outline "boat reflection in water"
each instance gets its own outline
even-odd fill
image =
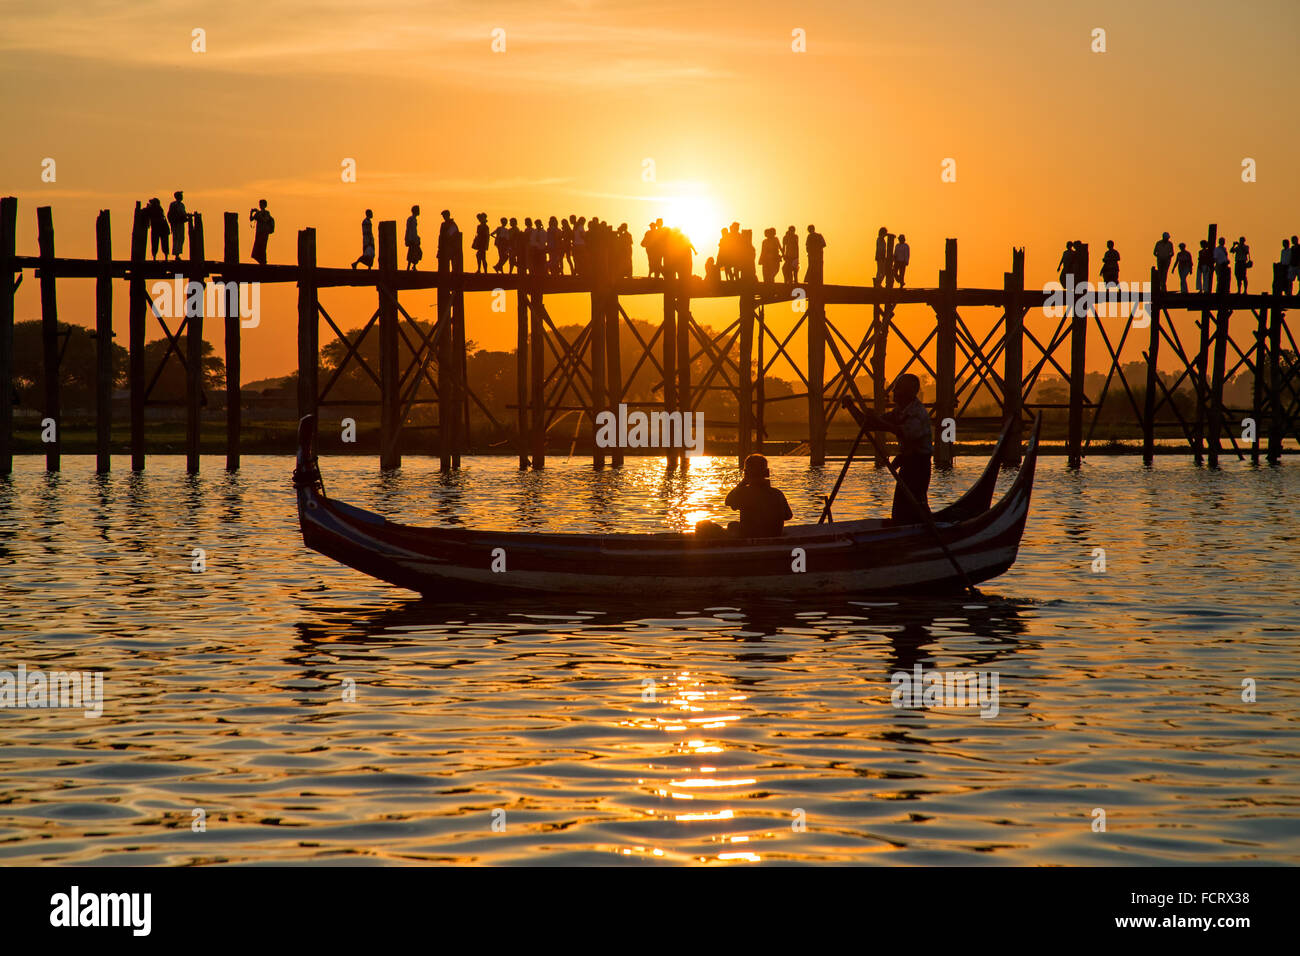
[[[409,760],[429,764],[441,797],[432,811],[459,833],[436,846],[405,847],[402,855],[483,862],[527,862],[544,852],[547,862],[602,862],[612,854],[654,862],[725,862],[793,859],[860,860],[868,853],[907,847],[891,830],[900,803],[954,783],[929,779],[927,751],[951,753],[961,725],[980,725],[979,713],[898,709],[890,703],[891,674],[915,665],[1002,669],[1021,648],[1029,605],[991,598],[942,602],[839,602],[813,611],[785,602],[691,609],[651,618],[642,606],[539,611],[536,602],[449,605],[418,600],[312,618],[300,623],[294,657],[303,681],[335,684],[351,675],[372,722],[376,696],[429,756]],[[504,831],[490,834],[487,814],[504,809]]]

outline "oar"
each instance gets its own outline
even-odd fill
[[[825,496],[823,510],[819,518],[818,525],[822,524],[831,519],[831,506],[842,485],[862,439],[867,432],[865,424],[855,439],[831,492],[829,496]]]
[[[922,505],[908,487],[902,481],[893,463],[889,459],[874,432],[868,432],[879,457],[885,461],[899,488],[917,513],[921,515],[926,525],[934,536],[936,541],[968,591],[973,595],[979,594],[944,541],[928,509]]]

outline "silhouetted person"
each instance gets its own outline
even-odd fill
[[[783,281],[788,285],[793,286],[798,280],[800,249],[799,238],[795,227],[791,224],[784,235],[782,254],[783,265],[782,269]]]
[[[422,258],[422,251],[420,239],[418,232],[418,217],[420,213],[420,208],[417,204],[411,207],[411,213],[406,222],[404,241],[407,251],[407,270],[414,270]]]
[[[1214,268],[1214,254],[1207,240],[1201,239],[1197,261],[1196,288],[1198,292],[1208,293],[1212,291]]]
[[[757,281],[757,268],[756,263],[757,251],[754,245],[752,229],[745,229],[740,232],[738,247],[740,254],[740,271],[741,279],[752,284]]]
[[[167,219],[159,198],[155,197],[149,200],[146,209],[151,239],[151,251],[153,260],[157,259],[160,245],[164,260],[169,258],[169,242],[170,230]]]
[[[648,262],[648,274],[651,279],[661,274],[661,259],[656,254],[658,243],[655,233],[657,228],[655,222],[650,222],[640,244],[646,251]]]
[[[368,268],[372,268],[375,257],[375,243],[373,231],[373,211],[367,208],[361,225],[363,250],[361,256],[350,265],[355,270],[358,264],[363,264]]]
[[[171,231],[172,241],[172,251],[176,259],[180,259],[183,252],[186,235],[186,227],[191,220],[191,214],[187,213],[183,198],[183,192],[179,190],[174,193],[174,199],[168,208],[166,216]]]
[[[437,251],[438,268],[440,272],[447,271],[457,274],[463,273],[463,242],[461,232],[449,210],[443,209],[441,213],[442,219],[439,228]]]
[[[1099,273],[1103,282],[1107,286],[1118,283],[1119,279],[1119,269],[1120,255],[1115,248],[1113,240],[1107,240],[1107,248],[1102,258],[1102,265]]]
[[[728,279],[732,278],[731,271],[731,242],[729,230],[724,226],[721,230],[716,259],[716,264],[721,274]]]
[[[267,200],[260,199],[257,208],[251,209],[249,218],[253,222],[255,234],[254,241],[250,255],[255,262],[265,265],[267,261],[267,246],[270,235],[274,232],[275,225],[274,220],[267,207]]]
[[[1239,240],[1233,243],[1232,250],[1234,261],[1234,271],[1237,284],[1237,293],[1248,292],[1248,270],[1253,267],[1253,261],[1251,260],[1249,247],[1243,235]]]
[[[780,245],[775,228],[766,228],[764,234],[759,261],[763,276],[763,282],[768,285],[773,285],[781,262]]]
[[[827,244],[823,236],[816,232],[814,225],[810,224],[807,228],[808,233],[805,243],[808,265],[804,282],[819,285],[823,283],[823,270],[824,250]]]
[[[1291,295],[1291,284],[1300,278],[1300,240],[1293,235],[1291,236],[1291,267],[1287,272],[1287,295]]]
[[[1058,276],[1063,289],[1072,287],[1074,283],[1072,279],[1074,264],[1074,245],[1073,241],[1068,241],[1057,265]]]
[[[1231,279],[1231,271],[1229,255],[1225,237],[1220,237],[1214,251],[1214,265],[1217,282],[1217,293],[1226,294],[1229,290]]]
[[[740,513],[739,521],[729,523],[727,532],[743,538],[775,537],[781,535],[785,521],[790,520],[793,516],[787,500],[783,493],[771,485],[767,459],[762,454],[752,454],[745,458],[742,481],[726,497],[725,502],[728,507]]]
[[[589,253],[587,232],[588,227],[586,218],[579,216],[573,227],[573,243],[574,275],[587,275],[589,271]]]
[[[548,266],[550,274],[558,276],[563,274],[563,254],[562,235],[557,217],[553,216],[548,219],[547,238],[547,244]]]
[[[1164,290],[1167,286],[1167,274],[1174,255],[1174,248],[1168,232],[1164,232],[1161,240],[1157,241],[1153,249],[1153,254],[1156,259],[1159,288]]]
[[[490,231],[487,221],[486,213],[481,212],[476,215],[476,229],[474,238],[471,243],[471,248],[475,253],[476,266],[475,273],[487,273],[488,269],[487,258],[487,251],[490,244]]]
[[[498,261],[494,264],[493,269],[498,274],[502,273],[510,257],[510,241],[511,233],[506,217],[500,217],[499,224],[491,233],[491,237],[498,256]]]
[[[571,276],[575,273],[575,265],[573,255],[573,224],[576,220],[576,216],[571,214],[569,218],[561,218],[559,222],[560,231],[561,274],[563,272],[566,263]]]
[[[928,489],[931,477],[932,444],[930,416],[919,398],[920,380],[912,373],[902,373],[892,385],[893,410],[878,416],[872,409],[860,409],[850,396],[844,397],[841,402],[863,429],[889,431],[898,436],[899,452],[893,463],[898,473],[898,485],[906,487],[918,504],[928,513]],[[908,524],[924,521],[924,514],[918,514],[901,487],[896,487],[892,505],[891,520]]]
[[[900,234],[894,250],[894,261],[896,282],[901,289],[905,284],[905,274],[910,261],[910,248],[906,241],[905,235]]]
[[[633,273],[633,258],[634,248],[633,237],[626,222],[619,225],[616,235],[619,253],[619,262],[618,277],[630,277]]]
[[[1185,294],[1189,292],[1188,280],[1192,273],[1194,268],[1192,254],[1186,248],[1186,243],[1179,243],[1178,252],[1174,261],[1174,267],[1179,277],[1180,283],[1180,291]]]
[[[546,233],[540,218],[533,221],[528,241],[528,274],[540,277],[546,275]]]
[[[713,256],[706,259],[704,270],[704,282],[709,285],[718,285],[721,281],[721,276],[720,271]]]
[[[1290,284],[1290,272],[1294,251],[1288,239],[1284,238],[1282,241],[1282,247],[1279,258],[1279,265],[1282,267],[1281,272],[1284,285],[1281,293],[1289,296],[1291,293]]]
[[[881,226],[878,231],[875,252],[875,260],[877,268],[876,275],[873,280],[873,284],[878,287],[883,283],[891,267],[887,244],[887,227]]]

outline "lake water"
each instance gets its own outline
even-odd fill
[[[433,605],[303,549],[285,457],[249,457],[235,478],[206,458],[202,477],[185,477],[182,458],[152,458],[144,476],[130,476],[125,457],[101,480],[88,457],[65,458],[63,474],[47,477],[33,456],[0,485],[0,669],[103,671],[103,716],[72,710],[0,709],[0,863],[573,863],[1180,864],[1300,862],[1299,520],[1300,465],[1208,471],[1183,460],[1092,459],[1075,475],[1057,458],[1042,461],[1019,563],[976,598],[734,606],[722,592],[708,605],[664,604],[631,581],[619,607],[558,594],[549,604]],[[551,459],[545,472],[520,474],[510,458],[470,458],[458,477],[441,479],[432,460],[408,457],[399,476],[380,479],[373,459],[322,459],[327,491],[342,499],[415,522],[545,530],[660,530],[723,514],[722,498],[736,474],[732,460],[696,460],[687,476],[666,477],[661,459],[594,474],[585,460]],[[998,675],[997,716],[969,708],[905,709],[891,703],[891,674],[918,666]],[[774,476],[799,517],[813,520],[838,467],[812,471],[804,459],[773,459]],[[887,511],[892,479],[869,465],[855,467],[836,505],[837,517]],[[974,480],[983,463],[969,458],[932,486],[932,502],[949,501]],[[206,571],[192,571],[194,548],[205,550]]]

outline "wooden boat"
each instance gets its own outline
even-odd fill
[[[692,594],[720,601],[769,596],[788,598],[961,590],[962,580],[936,540],[936,531],[969,580],[976,585],[1006,571],[1014,563],[1028,515],[1041,421],[1036,421],[1018,475],[997,504],[992,503],[1003,445],[1011,439],[1006,429],[978,482],[956,502],[934,514],[935,526],[898,524],[876,518],[831,523],[787,526],[779,538],[700,538],[688,533],[567,534],[417,527],[393,521],[326,496],[314,449],[316,419],[309,415],[300,421],[298,457],[293,477],[305,546],[366,574],[435,599],[574,594],[617,596],[642,593],[651,598]]]

